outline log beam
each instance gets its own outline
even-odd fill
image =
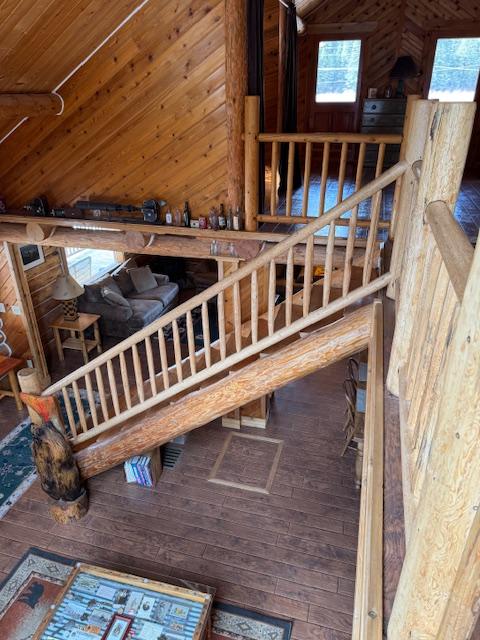
[[[274,355],[260,359],[216,383],[185,396],[179,401],[159,409],[155,408],[132,420],[116,433],[103,435],[98,441],[74,454],[83,478],[89,478],[117,465],[127,458],[149,450],[203,425],[255,399],[268,394],[294,380],[351,355],[365,348],[371,336],[372,308],[368,304],[335,323],[278,351]]]
[[[227,139],[227,170],[228,178],[227,189],[229,206],[243,208],[244,202],[244,147],[242,138],[244,123],[244,100],[247,93],[247,29],[246,0],[225,0],[225,54],[226,66],[225,87]]]
[[[62,102],[59,96],[51,93],[0,93],[0,118],[31,117],[59,115],[62,109]]]

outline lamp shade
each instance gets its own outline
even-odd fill
[[[390,72],[390,78],[397,79],[401,79],[412,78],[416,77],[420,74],[417,66],[411,56],[400,56],[396,61],[393,67]]]
[[[84,291],[84,289],[70,274],[58,276],[53,287],[52,298],[61,301],[74,299],[81,295]]]

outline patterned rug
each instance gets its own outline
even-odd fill
[[[66,582],[74,566],[73,560],[31,547],[0,586],[0,640],[30,640]],[[290,640],[292,622],[266,616],[234,606],[215,602],[213,613],[213,640]],[[100,636],[88,634],[88,640],[100,640]],[[199,589],[201,585],[183,585]],[[175,640],[166,635],[164,640]]]
[[[0,519],[32,484],[36,477],[36,472],[31,453],[31,420],[27,417],[9,433],[0,443]],[[90,415],[86,390],[81,389],[80,394],[86,415]],[[59,401],[65,424],[69,424],[64,407],[63,397],[59,396]],[[73,392],[69,392],[71,396],[72,406],[75,420],[79,421]],[[96,402],[100,398],[95,398]]]
[[[203,348],[204,344],[203,335],[203,329],[201,311],[201,307],[197,307],[192,310],[192,321],[196,347]],[[219,338],[218,322],[216,306],[209,304],[208,306],[210,342],[215,342]],[[187,344],[187,336],[186,315],[182,315],[177,321],[180,343]],[[172,324],[168,324],[164,329],[165,340],[173,341],[173,333]]]

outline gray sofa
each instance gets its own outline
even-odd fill
[[[149,274],[155,279],[149,278],[157,285],[139,292],[136,288],[131,276],[132,269],[122,268],[113,273],[90,285],[85,285],[85,291],[78,299],[78,307],[81,312],[97,314],[101,316],[100,323],[100,328],[103,335],[124,338],[138,331],[156,320],[176,305],[178,297],[179,286],[175,283],[170,283],[167,275]]]

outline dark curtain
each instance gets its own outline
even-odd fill
[[[260,96],[260,132],[264,132],[264,40],[264,0],[247,0],[247,9],[248,83],[248,95],[256,95]],[[265,198],[265,160],[264,147],[263,143],[260,147],[259,186],[259,211],[263,213]]]
[[[285,67],[282,133],[295,133],[297,130],[297,109],[298,73],[297,28],[295,4],[290,0],[286,0],[288,5],[286,12],[285,55]],[[288,144],[283,144],[281,150],[279,167],[280,181],[279,192],[285,195],[287,188],[288,154]],[[294,189],[298,188],[302,185],[300,162],[297,145],[295,150],[294,167],[294,176],[293,185]]]

